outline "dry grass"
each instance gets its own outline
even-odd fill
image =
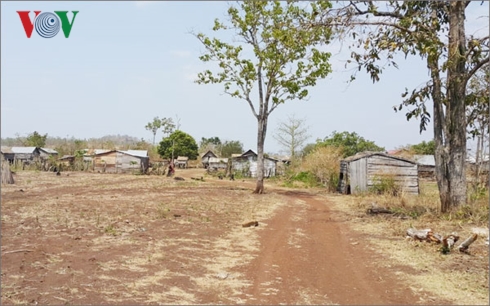
[[[278,194],[266,194],[258,197],[247,190],[192,181],[178,182],[165,177],[79,173],[60,176],[43,172],[18,172],[16,184],[2,187],[2,252],[18,249],[30,249],[27,265],[18,261],[14,254],[2,256],[2,303],[30,303],[34,300],[42,304],[51,303],[90,304],[110,303],[163,304],[225,304],[241,302],[237,295],[251,283],[236,271],[256,257],[259,250],[258,232],[267,226],[267,221],[284,202]],[[255,228],[242,228],[241,223],[257,219],[262,226]],[[25,279],[32,279],[31,290],[26,290]],[[19,264],[25,267],[19,271]]]
[[[366,235],[369,248],[378,253],[384,260],[376,261],[379,265],[398,270],[396,273],[415,291],[429,291],[430,295],[421,298],[421,304],[437,297],[451,300],[458,305],[487,305],[489,301],[488,280],[489,282],[488,247],[484,242],[488,237],[488,202],[486,206],[487,214],[485,219],[478,210],[482,208],[476,209],[475,218],[464,218],[456,213],[441,215],[439,211],[439,202],[436,183],[423,183],[421,187],[421,192],[420,196],[401,195],[396,197],[383,195],[339,196],[328,197],[342,213],[348,216],[351,221],[351,228]],[[406,230],[411,227],[420,229],[428,227],[441,234],[448,234],[452,232],[457,232],[463,240],[479,229],[480,237],[470,248],[468,255],[454,250],[449,255],[443,255],[440,251],[440,245],[414,241],[405,239]],[[372,203],[376,203],[379,207],[387,207],[399,214],[395,216],[389,215],[366,216],[366,209],[371,207]]]

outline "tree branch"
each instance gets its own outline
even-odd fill
[[[486,58],[476,64],[468,73],[464,81],[465,86],[471,77],[483,66],[488,63],[489,63],[490,59],[489,57]]]

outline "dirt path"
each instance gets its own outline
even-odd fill
[[[259,257],[254,260],[245,273],[248,279],[253,280],[253,284],[243,295],[247,303],[260,304],[357,304],[369,305],[396,304],[416,304],[422,302],[409,288],[396,279],[394,272],[375,267],[372,263],[377,260],[375,255],[365,249],[362,244],[362,237],[354,236],[349,230],[341,215],[331,209],[329,203],[324,199],[301,192],[283,191],[289,202],[286,208],[281,210],[273,219],[267,221],[266,229],[261,232],[261,251]],[[431,301],[435,304],[441,304],[441,301]],[[424,300],[424,305],[429,301]]]

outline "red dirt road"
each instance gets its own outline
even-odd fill
[[[409,288],[396,278],[394,271],[378,268],[373,264],[378,258],[362,246],[362,237],[354,236],[340,214],[330,209],[327,200],[301,192],[282,192],[290,199],[290,205],[276,214],[274,218],[268,221],[267,228],[261,232],[261,249],[259,257],[254,260],[245,274],[247,278],[253,280],[253,285],[243,294],[248,303],[259,304],[351,304],[371,305],[394,304],[415,304],[423,302],[425,304],[446,304],[448,302],[420,300]]]

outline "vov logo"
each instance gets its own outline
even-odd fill
[[[69,38],[70,33],[75,20],[75,18],[79,11],[72,11],[73,15],[71,22],[69,20],[67,15],[69,11],[60,11],[48,12],[34,11],[35,15],[34,20],[32,22],[29,16],[30,11],[16,11],[18,13],[25,31],[27,38],[31,37],[34,27],[38,35],[44,38],[51,38],[57,35],[61,27],[66,38]]]

